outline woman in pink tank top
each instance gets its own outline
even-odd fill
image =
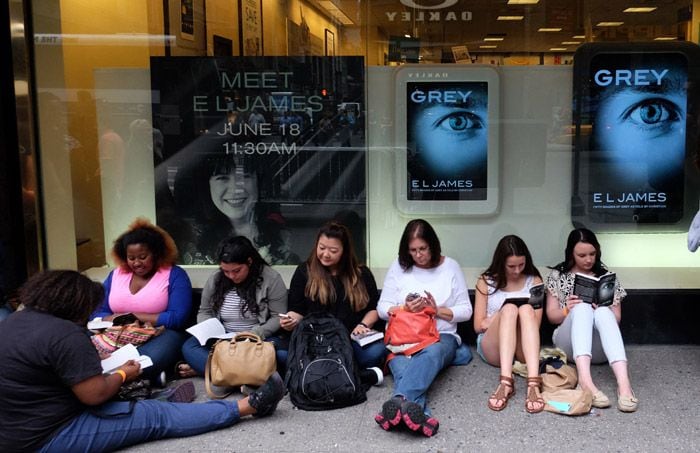
[[[164,331],[139,347],[140,353],[150,357],[155,365],[145,369],[143,375],[154,383],[164,385],[165,381],[160,373],[173,370],[176,362],[180,359],[180,351],[186,337],[182,331],[191,312],[192,296],[192,288],[189,278],[184,270],[174,264],[177,257],[177,249],[171,236],[164,230],[152,224],[147,219],[139,218],[130,225],[128,230],[116,239],[112,251],[112,256],[118,267],[110,273],[104,283],[105,297],[101,307],[92,315],[108,321],[121,314],[132,313],[142,322],[164,327]]]

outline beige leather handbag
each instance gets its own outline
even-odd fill
[[[276,369],[276,358],[275,349],[272,343],[263,341],[258,335],[248,332],[235,335],[230,341],[220,340],[215,344],[209,354],[205,371],[205,387],[208,395],[212,398],[220,399],[230,395],[232,391],[221,394],[214,393],[211,388],[211,384],[222,387],[237,387],[242,385],[261,386]]]

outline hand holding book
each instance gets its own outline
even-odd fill
[[[573,293],[580,298],[582,302],[599,306],[609,306],[613,304],[616,284],[616,274],[611,272],[598,277],[577,273],[574,278],[574,286]]]

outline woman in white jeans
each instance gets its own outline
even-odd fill
[[[577,367],[580,387],[593,393],[593,407],[601,408],[610,407],[610,400],[593,382],[590,369],[591,363],[602,363],[607,359],[616,377],[618,388],[618,410],[625,412],[635,412],[638,404],[630,383],[624,345],[619,327],[621,316],[621,302],[627,293],[616,280],[614,299],[612,306],[601,307],[583,302],[573,291],[575,273],[581,273],[598,277],[609,272],[602,263],[600,245],[594,233],[588,229],[580,228],[572,231],[568,238],[565,253],[565,260],[554,267],[547,279],[547,316],[551,323],[560,325],[553,334],[553,344],[566,352],[569,357],[573,357]]]

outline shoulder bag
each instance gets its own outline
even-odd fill
[[[212,398],[220,399],[230,395],[230,391],[223,394],[217,394],[212,391],[211,385],[226,387],[237,387],[242,385],[261,386],[276,369],[276,357],[274,345],[270,342],[263,341],[258,335],[248,332],[236,334],[231,340],[219,340],[210,351],[205,369],[205,387],[208,395]]]

